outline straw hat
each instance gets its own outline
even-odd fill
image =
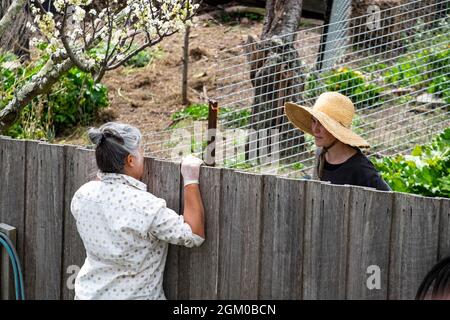
[[[351,146],[363,148],[369,147],[368,142],[350,129],[355,112],[355,108],[351,100],[344,95],[337,92],[325,92],[320,95],[312,108],[307,107],[288,102],[284,106],[287,117],[296,127],[303,131],[312,135],[311,123],[313,115],[324,127],[327,131],[340,141]]]

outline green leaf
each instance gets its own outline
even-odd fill
[[[422,154],[422,147],[419,145],[418,145],[413,148],[415,149],[413,149],[411,154],[414,156],[421,156]]]

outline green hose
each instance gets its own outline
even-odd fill
[[[16,300],[25,300],[25,294],[23,282],[23,276],[20,263],[19,257],[13,245],[8,236],[0,232],[0,245],[4,246],[10,258],[13,269],[14,277],[15,288],[15,292]]]

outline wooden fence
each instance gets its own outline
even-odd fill
[[[371,190],[359,187],[340,186],[312,181],[294,180],[209,167],[201,169],[200,183],[206,214],[206,241],[201,247],[192,249],[170,246],[164,282],[167,298],[174,299],[412,299],[424,275],[442,257],[450,254],[450,200]],[[93,151],[75,147],[0,138],[0,223],[7,223],[17,228],[17,249],[23,265],[27,299],[73,299],[74,266],[82,267],[85,253],[70,211],[70,202],[75,190],[94,177],[96,170]],[[182,190],[179,164],[155,159],[145,158],[145,180],[153,194],[166,200],[168,206],[178,212],[182,212]],[[366,271],[371,264],[380,267],[380,289],[368,289],[367,280],[372,274]]]

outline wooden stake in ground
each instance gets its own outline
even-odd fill
[[[190,26],[186,26],[184,39],[183,54],[183,64],[182,85],[182,102],[183,106],[188,104],[187,94],[188,80],[188,76],[189,54],[189,42]]]

